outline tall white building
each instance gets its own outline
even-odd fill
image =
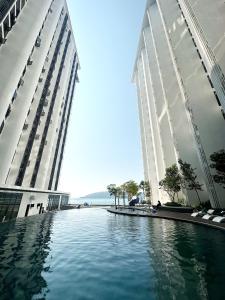
[[[75,86],[78,79],[77,73],[79,64],[76,47],[66,1],[62,0],[0,0],[0,187],[28,189],[39,191],[56,191],[58,184],[68,126]]]
[[[135,65],[133,79],[136,85],[138,93],[145,178],[151,182],[154,203],[158,200],[167,201],[167,195],[159,189],[159,181],[165,177],[165,169],[175,163],[177,164],[179,158],[189,163],[195,168],[199,180],[203,185],[204,191],[199,193],[202,201],[210,200],[213,207],[225,207],[225,190],[213,181],[213,171],[210,167],[210,155],[214,152],[225,148],[225,21],[225,5],[223,0],[148,0],[143,23]],[[193,204],[198,204],[194,192],[184,191],[183,197]]]

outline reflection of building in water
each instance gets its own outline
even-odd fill
[[[225,193],[223,188],[213,182],[212,171],[210,167],[210,155],[214,152],[225,148],[225,59],[225,43],[224,34],[225,20],[224,3],[220,0],[148,0],[145,13],[135,65],[133,78],[138,92],[144,166],[146,180],[151,181],[153,199],[155,203],[159,198],[167,202],[167,196],[159,188],[159,181],[165,177],[165,168],[178,163],[179,158],[191,164],[195,168],[199,181],[203,184],[204,192],[199,193],[202,201],[210,200],[213,207],[225,207]],[[193,192],[187,191],[186,196],[190,202],[197,205],[197,200]]]
[[[0,249],[0,286],[1,294],[0,298],[3,300],[10,299],[32,299],[32,296],[40,293],[47,288],[46,282],[42,276],[42,272],[46,270],[48,266],[44,266],[46,258],[48,255],[50,250],[51,234],[51,230],[54,214],[48,213],[43,215],[8,223],[1,224]]]
[[[154,220],[150,226],[149,243],[150,250],[149,257],[151,261],[151,265],[154,270],[154,280],[156,289],[161,291],[161,299],[208,299],[209,286],[213,284],[206,282],[210,277],[210,273],[207,274],[210,263],[204,260],[204,250],[205,246],[203,242],[202,247],[198,246],[201,242],[198,239],[200,238],[200,234],[195,234],[195,225],[181,223],[165,220]],[[215,246],[211,248],[212,253],[217,250]],[[222,251],[218,250],[218,255],[220,255]],[[206,257],[210,256],[212,254],[208,253]],[[210,242],[203,240],[206,244]],[[206,233],[205,231],[202,235],[203,237]]]
[[[17,197],[17,205],[20,198],[21,202],[18,217],[40,213],[48,207],[48,195],[61,197],[61,193],[53,192],[57,191],[64,150],[75,87],[78,77],[79,62],[67,5],[65,0],[14,0],[6,1],[0,0],[0,142],[0,183],[1,203],[0,222],[16,215],[9,212],[6,207],[8,202],[11,207],[15,197]],[[20,193],[19,197],[11,193]],[[55,203],[54,208],[58,207]],[[58,204],[60,207],[60,198]]]

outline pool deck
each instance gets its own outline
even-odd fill
[[[167,211],[158,211],[155,213],[148,212],[137,208],[131,209],[133,208],[120,208],[116,209],[111,207],[107,209],[108,212],[121,215],[133,216],[140,217],[144,217],[159,218],[171,220],[180,221],[196,224],[210,227],[216,229],[222,230],[225,231],[225,223],[217,223],[210,220],[206,220],[201,218],[202,217],[192,217],[190,213],[182,213]]]

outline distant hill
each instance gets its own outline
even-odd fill
[[[103,199],[101,198],[105,199],[108,198],[108,199],[112,198],[108,192],[106,191],[102,191],[104,192],[98,192],[89,194],[79,198],[88,198],[99,199]]]

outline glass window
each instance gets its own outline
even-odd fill
[[[10,220],[16,218],[18,213],[23,193],[2,192],[0,192],[0,222],[2,222]]]

